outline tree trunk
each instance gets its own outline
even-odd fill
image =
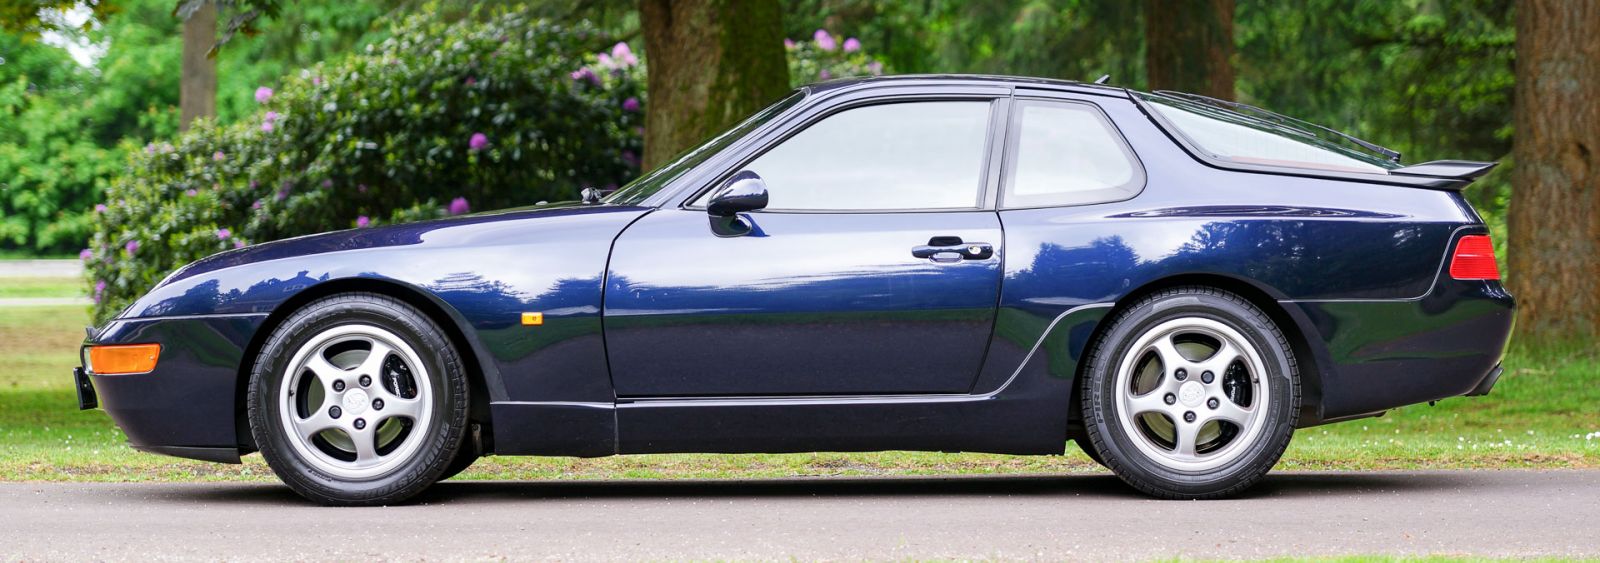
[[[1233,26],[1234,0],[1147,0],[1145,6],[1146,67],[1149,88],[1176,90],[1230,100],[1235,98],[1235,77],[1232,61],[1234,49]]]
[[[180,82],[180,130],[187,130],[196,119],[214,117],[216,113],[216,88],[217,78],[215,60],[207,55],[215,43],[217,15],[214,3],[208,1],[183,22],[182,64]]]
[[[1600,334],[1600,220],[1600,106],[1600,3],[1592,0],[1520,0],[1516,5],[1516,20],[1512,199],[1509,212],[1508,282],[1519,303],[1518,333],[1535,341],[1557,337],[1580,339]]]
[[[644,169],[652,169],[670,161],[680,153],[717,134],[784,95],[789,89],[786,55],[782,43],[780,7],[776,0],[640,0],[639,8],[648,61],[648,101],[646,113]]]

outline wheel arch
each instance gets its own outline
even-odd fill
[[[276,306],[259,328],[244,351],[238,370],[235,388],[235,430],[242,453],[257,450],[249,428],[247,399],[249,382],[255,361],[272,333],[294,312],[321,298],[346,293],[373,293],[393,298],[414,307],[440,326],[452,345],[456,347],[466,366],[470,387],[469,425],[476,424],[487,430],[490,423],[490,395],[488,387],[489,374],[476,346],[468,339],[459,317],[450,306],[429,292],[399,281],[368,278],[339,278],[312,285],[296,293]],[[483,440],[488,440],[486,430]]]
[[[1322,419],[1321,411],[1324,370],[1326,353],[1321,343],[1308,337],[1305,327],[1279,300],[1288,298],[1273,288],[1245,278],[1213,273],[1186,273],[1159,278],[1134,288],[1116,300],[1112,308],[1095,328],[1088,341],[1093,347],[1119,314],[1148,295],[1164,290],[1184,286],[1204,286],[1226,291],[1240,296],[1264,312],[1286,336],[1297,364],[1300,377],[1302,401],[1299,419],[1301,426],[1309,426]],[[1082,388],[1081,384],[1073,386],[1070,399],[1069,438],[1074,430],[1082,426],[1081,398],[1079,394]],[[1088,362],[1079,362],[1075,376],[1078,382],[1087,381]],[[1086,349],[1082,357],[1087,357],[1091,350]]]

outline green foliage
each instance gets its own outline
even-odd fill
[[[853,37],[836,37],[824,29],[818,29],[810,35],[810,41],[799,41],[785,39],[790,80],[793,86],[839,78],[883,75],[886,71],[885,64],[865,53],[859,40]]]
[[[634,66],[593,57],[591,66],[574,70],[572,61],[593,30],[582,26],[568,28],[530,19],[524,11],[512,11],[481,22],[442,23],[424,12],[393,24],[387,38],[357,54],[308,68],[275,89],[259,89],[260,110],[229,125],[201,123],[171,143],[152,143],[134,152],[128,170],[108,186],[106,207],[96,214],[94,238],[85,254],[99,320],[113,314],[178,266],[209,254],[242,245],[339,228],[530,204],[541,200],[572,199],[582,187],[611,187],[635,175],[642,115],[627,99],[639,97],[641,84]]]

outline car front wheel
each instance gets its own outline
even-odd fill
[[[364,292],[325,297],[296,311],[279,325],[265,344],[254,367],[249,388],[249,421],[253,437],[272,470],[297,493],[318,503],[333,505],[378,505],[402,502],[430,486],[448,469],[461,446],[468,409],[468,386],[460,359],[435,323],[411,306],[389,297]]]
[[[1238,493],[1260,480],[1279,459],[1291,438],[1299,409],[1299,384],[1295,361],[1286,337],[1264,312],[1239,296],[1212,288],[1182,286],[1145,297],[1118,315],[1094,348],[1083,390],[1085,433],[1107,466],[1129,485],[1156,497],[1180,499],[1220,498]]]

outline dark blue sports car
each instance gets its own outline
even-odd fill
[[[1486,227],[1459,191],[1494,164],[1445,160],[1405,166],[1389,149],[1255,107],[1193,95],[1034,79],[987,77],[904,77],[830,82],[801,89],[720,136],[608,196],[431,222],[335,232],[225,252],[181,268],[87,340],[78,379],[81,407],[104,406],[136,448],[223,463],[258,450],[285,484],[317,503],[361,505],[401,502],[485,455],[600,456],[631,453],[921,450],[1060,455],[1069,439],[1138,490],[1163,498],[1213,498],[1237,493],[1264,477],[1298,428],[1373,415],[1398,406],[1490,391],[1513,321],[1513,299],[1501,285]]]

